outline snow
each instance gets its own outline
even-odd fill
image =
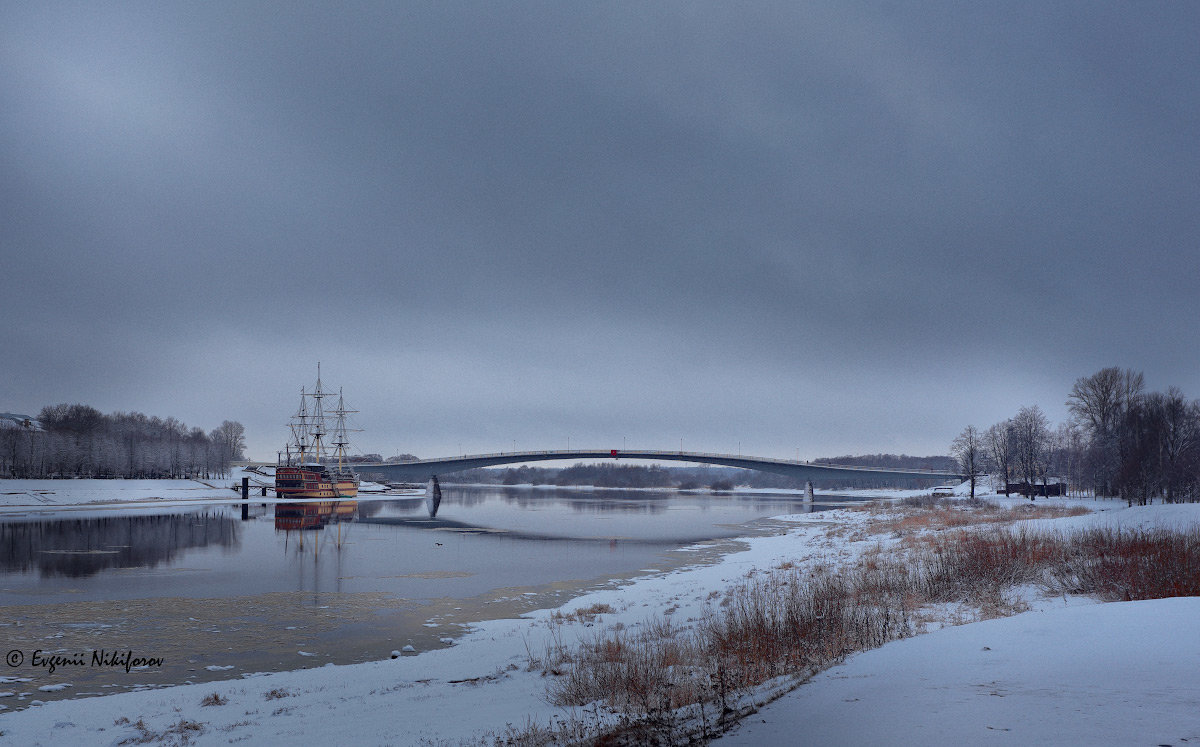
[[[1176,744],[1200,739],[1200,598],[1191,597],[1059,608],[959,626],[895,642],[857,656],[844,665],[830,669],[746,719],[738,729],[719,741],[730,746],[793,743],[876,745],[983,744]]]
[[[320,668],[50,703],[0,715],[0,732],[15,745],[112,744],[170,732],[186,719],[204,728],[188,732],[189,744],[278,743],[300,739],[307,743],[401,744],[474,742],[504,734],[506,728],[580,715],[577,710],[552,706],[546,699],[547,678],[529,663],[553,645],[592,640],[606,626],[620,624],[633,631],[654,616],[668,614],[680,626],[718,603],[713,594],[743,580],[750,572],[788,562],[798,565],[847,562],[888,539],[876,534],[865,540],[829,534],[835,528],[861,529],[872,519],[868,512],[841,510],[787,517],[792,527],[785,534],[753,537],[714,562],[640,577],[621,586],[583,595],[554,610],[541,610],[517,619],[481,621],[451,647],[362,664]],[[1114,604],[1062,598],[1036,600],[1032,611],[1009,618],[949,627],[857,655],[762,708],[725,739],[734,744],[846,743],[850,744],[1099,743],[1166,744],[1200,740],[1200,599],[1188,598]],[[1086,505],[1096,512],[1085,516],[1029,522],[1045,531],[1092,526],[1185,527],[1200,524],[1200,504],[1127,508],[1120,502],[1038,499],[1037,504]],[[571,617],[571,612],[607,604],[612,613]],[[1028,501],[998,498],[1014,506]]]
[[[103,479],[37,480],[0,480],[0,514],[8,517],[39,514],[47,511],[82,510],[105,510],[117,507],[175,507],[216,503],[241,504],[240,485],[243,477],[249,478],[250,499],[259,498],[261,487],[273,487],[273,478],[249,469],[234,468],[228,476],[203,480],[197,479],[151,479],[141,480]],[[383,492],[387,487],[364,480],[359,491],[365,494]],[[272,493],[268,498],[273,502],[275,497]]]
[[[261,475],[235,470],[229,477],[207,480],[156,480],[87,479],[71,480],[0,480],[0,512],[6,515],[75,506],[90,508],[137,505],[186,505],[192,503],[232,502],[241,498],[231,488],[239,484],[243,476],[251,477],[252,487],[264,479]]]

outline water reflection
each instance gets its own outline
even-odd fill
[[[455,486],[446,488],[445,510],[476,509],[497,501],[524,511],[554,510],[569,509],[572,514],[661,516],[671,511],[690,509],[735,515],[743,522],[747,514],[769,515],[810,513],[860,499],[847,496],[824,496],[817,503],[807,502],[798,494],[683,493],[666,491],[607,489],[603,491],[538,487],[488,486]]]
[[[8,603],[169,597],[216,598],[284,591],[382,592],[408,599],[473,596],[494,589],[619,575],[659,566],[670,551],[705,541],[747,535],[749,521],[782,514],[804,513],[837,505],[837,499],[826,496],[813,505],[795,494],[758,495],[482,486],[445,486],[438,516],[430,518],[425,495],[399,495],[344,502],[249,504],[247,521],[237,521],[242,505],[193,510],[158,508],[129,515],[0,522],[0,586]]]
[[[166,653],[168,664],[161,675],[146,674],[139,685],[209,678],[207,665],[220,665],[221,676],[381,658],[409,641],[422,651],[435,646],[462,621],[523,612],[621,577],[696,561],[694,547],[715,539],[778,529],[770,522],[755,524],[757,518],[822,509],[830,499],[808,505],[797,495],[757,495],[445,485],[437,517],[431,517],[426,495],[398,495],[352,501],[278,504],[248,501],[201,510],[164,507],[129,508],[112,515],[86,509],[83,517],[30,521],[0,517],[0,602],[6,618],[25,621],[11,648],[35,648],[51,636],[63,650],[84,650],[114,631],[133,648]],[[103,691],[102,670],[88,670],[68,693]]]
[[[229,549],[236,548],[242,539],[239,523],[226,514],[205,512],[170,515],[88,518],[8,523],[0,524],[0,569],[10,572],[38,571],[42,576],[89,577],[109,568],[152,567],[171,562],[181,553],[190,549],[214,546]]]
[[[359,501],[328,501],[312,503],[282,503],[274,505],[274,519],[275,529],[284,531],[299,530],[316,530],[321,529],[332,523],[353,521],[358,517]]]

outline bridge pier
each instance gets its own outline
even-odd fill
[[[435,518],[440,505],[442,495],[439,482],[437,476],[433,475],[430,479],[427,486],[426,501],[426,506],[430,518]]]
[[[806,481],[804,497],[804,501],[809,503],[813,502],[814,498],[814,492],[813,483],[810,481]]]

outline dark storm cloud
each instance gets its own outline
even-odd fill
[[[937,451],[968,421],[984,426],[1036,401],[1057,418],[1073,378],[1116,364],[1145,369],[1152,388],[1176,384],[1200,396],[1193,292],[1200,275],[1197,12],[1187,5],[937,4],[564,5],[555,3],[131,4],[109,7],[25,3],[9,7],[0,35],[0,153],[5,273],[5,409],[81,400],[105,409],[141,409],[209,427],[226,417],[243,419],[260,454],[282,438],[279,426],[317,359],[354,394],[371,450],[470,450],[637,439],[638,444],[772,452]]]

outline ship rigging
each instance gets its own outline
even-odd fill
[[[352,499],[357,496],[359,480],[349,465],[347,456],[348,432],[346,416],[357,411],[346,408],[342,391],[339,387],[336,408],[326,414],[323,399],[333,396],[322,387],[319,362],[316,384],[310,392],[302,386],[300,406],[289,424],[291,439],[280,454],[276,471],[276,492],[278,497],[293,499]],[[328,451],[328,446],[334,448],[331,455]]]

